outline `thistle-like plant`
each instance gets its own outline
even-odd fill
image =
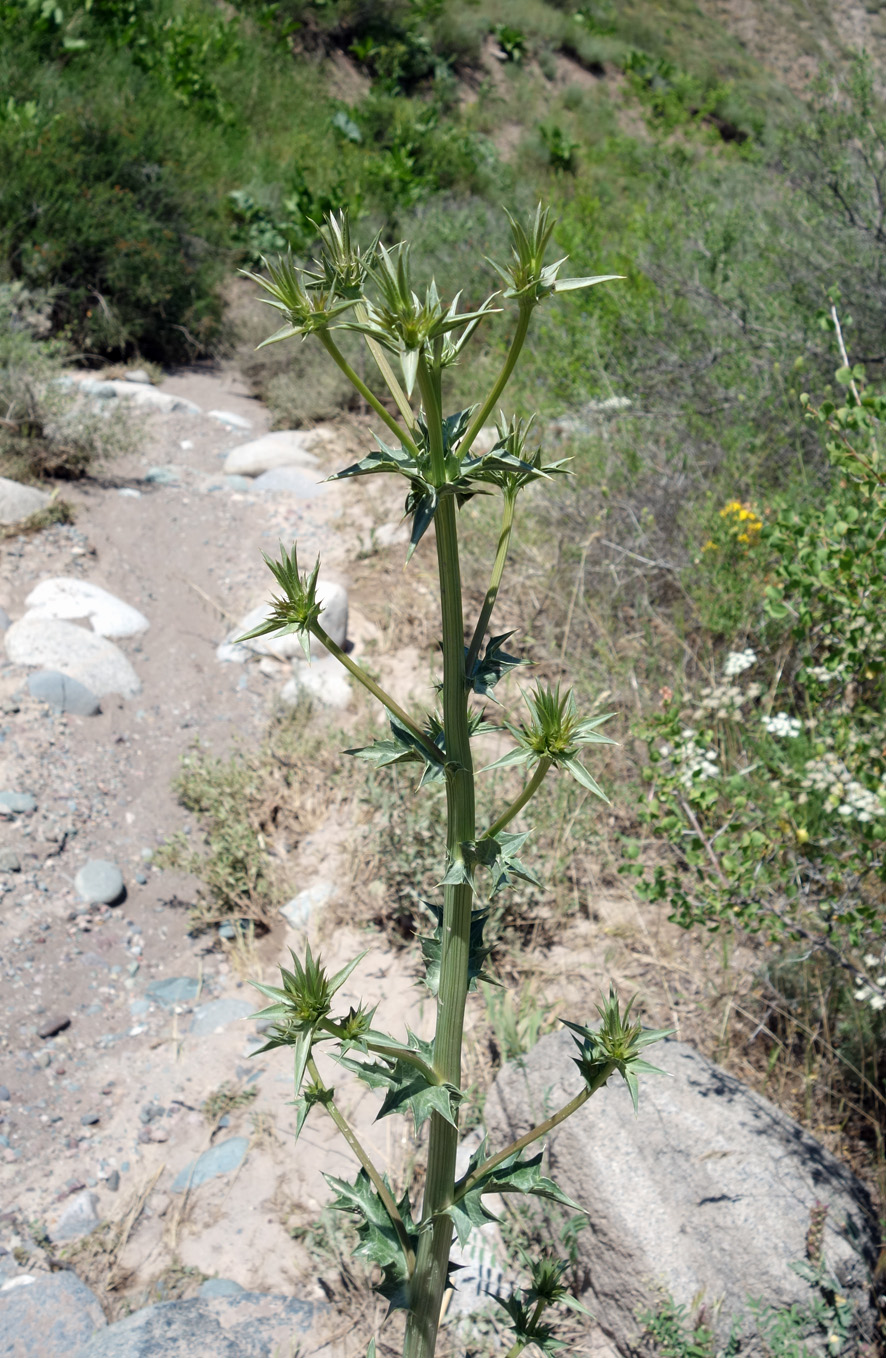
[[[287,258],[258,280],[287,322],[267,343],[298,336],[318,340],[360,393],[385,428],[377,447],[332,479],[387,474],[406,481],[405,512],[411,524],[410,556],[433,525],[437,559],[442,639],[440,710],[413,716],[326,635],[316,588],[320,562],[303,575],[294,548],[268,564],[279,587],[266,621],[249,635],[295,632],[309,659],[313,636],[387,709],[390,734],[350,753],[383,768],[409,762],[420,765],[418,789],[431,780],[446,784],[447,817],[440,843],[440,900],[427,904],[436,928],[421,941],[427,986],[436,1000],[436,1029],[430,1042],[409,1032],[403,1041],[374,1028],[374,1012],[360,1007],[335,1016],[333,997],[358,963],[354,961],[330,979],[310,951],[282,973],[281,987],[258,986],[272,1004],[260,1016],[272,1020],[265,1048],[292,1047],[298,1131],[317,1104],[333,1118],[361,1165],[355,1182],[330,1178],[335,1206],[357,1216],[358,1252],[380,1267],[382,1295],[408,1312],[403,1353],[408,1358],[431,1358],[435,1351],[454,1230],[462,1242],[491,1216],[483,1198],[512,1192],[546,1198],[577,1208],[542,1171],[542,1151],[524,1154],[618,1073],[637,1102],[637,1073],[652,1070],[640,1053],[663,1033],[643,1031],[611,991],[593,1027],[571,1023],[583,1088],[562,1108],[508,1146],[492,1152],[483,1142],[461,1178],[456,1177],[464,1018],[467,993],[487,976],[489,909],[485,901],[518,880],[538,880],[521,858],[529,830],[508,831],[548,775],[560,769],[604,801],[604,792],[580,758],[586,748],[611,741],[599,729],[609,715],[580,715],[573,692],[541,685],[523,695],[529,714],[524,724],[495,727],[475,708],[521,660],[507,649],[513,633],[487,635],[505,568],[519,494],[527,485],[566,473],[566,465],[527,448],[532,423],[501,415],[490,451],[474,454],[476,437],[493,416],[517,362],[536,307],[563,291],[591,287],[614,276],[560,278],[565,259],[544,262],[555,223],[541,207],[526,226],[511,218],[512,257],[495,268],[505,287],[475,310],[459,311],[459,298],[444,302],[433,280],[418,292],[411,283],[408,246],[357,248],[345,217],[331,217],[320,230],[321,254],[314,269],[300,269]],[[378,1116],[409,1115],[416,1131],[431,1123],[422,1202],[398,1201],[342,1114],[313,1057],[321,1043],[342,1066],[384,1096]],[[444,414],[443,376],[494,309],[493,302],[516,306],[516,321],[505,359],[486,396],[470,409]],[[475,624],[466,633],[459,554],[458,509],[477,492],[501,495],[502,521],[485,599]],[[551,1354],[557,1347],[547,1308],[569,1302],[559,1261],[545,1255],[530,1267],[532,1284],[500,1300],[514,1329],[510,1358],[532,1343]],[[487,768],[523,767],[527,777],[520,793],[478,830],[473,743],[492,729],[510,735],[514,747]],[[387,405],[356,375],[335,340],[338,328],[362,334],[391,398]]]

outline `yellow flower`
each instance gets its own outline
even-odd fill
[[[719,550],[718,544],[711,539],[708,539],[701,548],[702,552],[706,552]]]

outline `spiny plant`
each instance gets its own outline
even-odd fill
[[[406,514],[411,523],[409,558],[434,524],[442,627],[441,711],[414,718],[324,631],[317,587],[320,560],[305,574],[294,547],[267,561],[279,587],[266,621],[247,635],[297,633],[308,657],[313,637],[386,709],[391,733],[369,746],[347,752],[383,767],[414,762],[420,772],[418,788],[438,780],[446,785],[447,815],[440,846],[442,900],[428,906],[436,928],[422,942],[426,986],[437,999],[434,1040],[392,1037],[375,1027],[375,1011],[361,1006],[336,1014],[334,997],[361,960],[359,956],[331,978],[309,948],[283,972],[280,987],[254,983],[272,1003],[259,1016],[272,1022],[264,1050],[286,1045],[293,1053],[298,1134],[315,1105],[326,1109],[361,1165],[355,1182],[329,1177],[336,1207],[357,1215],[358,1251],[381,1269],[380,1291],[393,1307],[407,1310],[404,1358],[428,1358],[435,1353],[454,1230],[462,1243],[491,1216],[483,1200],[487,1194],[523,1193],[577,1208],[541,1170],[542,1153],[524,1154],[619,1072],[637,1103],[637,1074],[652,1070],[641,1054],[664,1033],[643,1030],[612,991],[598,1008],[599,1023],[571,1023],[583,1085],[576,1097],[510,1145],[492,1153],[484,1140],[461,1177],[456,1174],[466,995],[486,976],[488,900],[519,879],[539,881],[520,858],[529,834],[508,829],[552,770],[562,770],[599,798],[605,794],[580,759],[585,748],[610,741],[599,729],[611,714],[580,716],[573,693],[540,684],[524,696],[529,716],[522,724],[496,728],[476,706],[521,661],[506,650],[512,633],[487,636],[507,559],[518,497],[524,487],[565,474],[565,465],[527,447],[531,424],[501,415],[490,450],[473,451],[513,373],[536,308],[564,291],[592,287],[614,276],[560,278],[565,259],[544,263],[555,223],[540,206],[526,226],[510,217],[513,252],[505,265],[493,264],[503,287],[474,311],[459,311],[459,296],[445,303],[432,279],[421,295],[412,288],[408,245],[357,247],[344,216],[330,216],[319,231],[322,251],[314,269],[298,267],[291,257],[267,266],[267,278],[251,274],[285,322],[264,344],[311,336],[319,342],[383,423],[385,441],[331,480],[389,473],[407,481]],[[346,1121],[313,1056],[322,1043],[339,1064],[384,1096],[379,1115],[411,1115],[416,1132],[431,1121],[423,1201],[399,1200]],[[443,380],[498,301],[516,305],[516,322],[503,365],[483,400],[469,408],[445,414]],[[466,634],[459,556],[458,509],[477,493],[501,494],[502,520],[489,583],[476,625]],[[546,1255],[533,1265],[531,1286],[499,1299],[514,1330],[511,1358],[531,1343],[551,1354],[559,1346],[545,1312],[567,1298],[557,1261]],[[473,741],[493,729],[510,734],[514,747],[487,768],[520,766],[527,774],[522,791],[505,809],[478,819]],[[339,328],[362,335],[390,394],[392,410],[360,379],[335,342]]]

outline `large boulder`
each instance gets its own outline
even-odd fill
[[[23,521],[33,514],[38,512],[49,504],[51,498],[49,494],[35,487],[23,484],[5,477],[0,477],[0,524],[9,525]]]
[[[329,431],[319,427],[313,430],[286,430],[269,433],[236,447],[227,454],[224,464],[224,473],[254,476],[258,476],[272,469],[282,467],[295,467],[311,471],[319,465],[316,454],[330,439]]]
[[[708,1318],[715,1316],[724,1340],[735,1316],[747,1323],[749,1297],[779,1308],[810,1304],[813,1291],[790,1266],[805,1259],[812,1212],[826,1204],[823,1255],[845,1293],[853,1299],[862,1331],[873,1321],[866,1282],[877,1259],[878,1233],[872,1203],[862,1183],[796,1122],[686,1044],[667,1040],[651,1049],[650,1060],[667,1074],[642,1077],[639,1113],[634,1116],[628,1091],[619,1077],[555,1130],[549,1141],[550,1173],[561,1188],[587,1210],[589,1229],[577,1235],[577,1245],[587,1284],[583,1299],[621,1352],[630,1353],[639,1329],[636,1313],[657,1306],[663,1290],[691,1310],[703,1300]],[[510,1142],[573,1097],[583,1084],[572,1058],[577,1049],[568,1032],[562,1031],[542,1039],[526,1058],[501,1070],[486,1101],[486,1120],[493,1150]]]
[[[51,1274],[21,1274],[6,1281],[0,1291],[0,1358],[70,1358],[99,1331],[105,1328],[106,1321],[97,1297],[73,1272],[63,1271]]]
[[[55,670],[76,680],[99,698],[112,692],[131,698],[141,692],[141,684],[129,661],[113,642],[73,622],[44,618],[28,613],[12,625],[3,635],[7,656],[13,664]]]
[[[342,1352],[337,1346],[325,1344],[319,1332],[325,1318],[326,1307],[282,1296],[245,1292],[223,1297],[202,1297],[151,1305],[113,1324],[74,1354],[71,1358],[268,1358],[296,1351],[306,1356],[320,1353],[326,1358],[334,1358]]]

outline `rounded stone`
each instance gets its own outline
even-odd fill
[[[115,904],[125,896],[125,886],[122,874],[115,864],[105,860],[90,860],[77,872],[74,882],[75,888],[82,901],[92,904]]]
[[[32,696],[48,704],[55,712],[84,716],[98,715],[101,711],[100,700],[82,683],[57,670],[42,670],[28,675],[28,689]]]
[[[12,664],[60,671],[81,683],[99,697],[109,693],[117,693],[125,697],[133,697],[141,691],[141,684],[130,663],[113,642],[70,621],[56,620],[27,614],[9,628],[3,637],[7,655]]]
[[[109,638],[128,637],[144,631],[149,627],[149,623],[142,613],[105,589],[91,582],[71,577],[55,577],[42,580],[27,596],[26,604],[30,613],[37,616],[59,620],[87,619],[96,634]]]

